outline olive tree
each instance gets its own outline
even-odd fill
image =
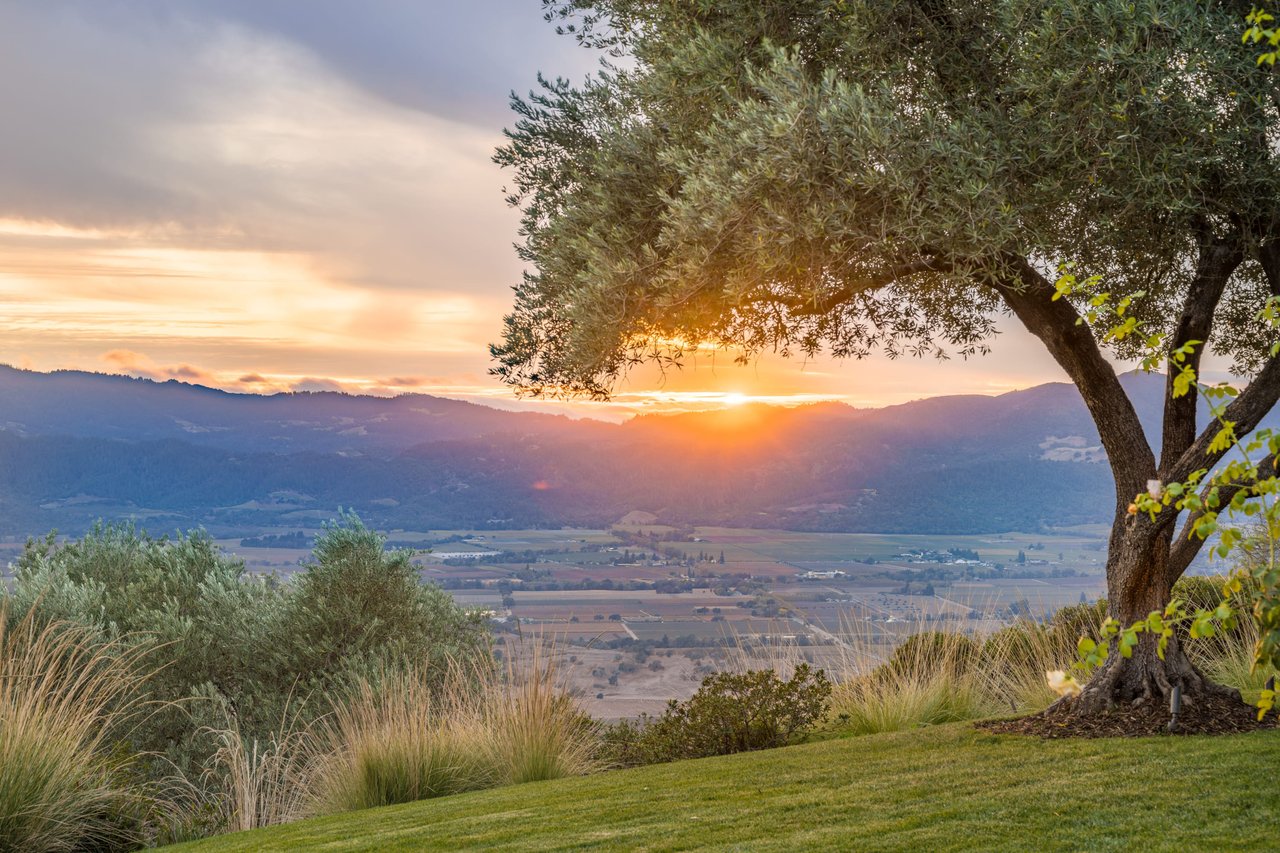
[[[1115,481],[1114,515],[1106,568],[1111,616],[1128,625],[1161,608],[1204,542],[1176,512],[1133,512],[1135,496],[1215,466],[1230,450],[1216,440],[1222,425],[1197,423],[1196,394],[1173,394],[1176,378],[1214,352],[1252,380],[1221,413],[1241,437],[1255,428],[1280,397],[1280,359],[1271,353],[1273,333],[1256,315],[1280,289],[1280,97],[1274,75],[1239,38],[1250,3],[1035,0],[775,0],[733,4],[692,0],[544,0],[548,19],[604,55],[600,73],[580,85],[543,79],[530,98],[512,97],[518,118],[496,160],[513,171],[512,203],[524,213],[519,251],[529,268],[493,353],[500,378],[531,393],[608,396],[616,378],[641,361],[677,362],[694,347],[713,343],[749,360],[765,350],[859,358],[873,352],[941,356],[985,353],[998,315],[1010,314],[1037,338],[1076,385],[1098,429]],[[1081,711],[1165,696],[1177,685],[1188,699],[1219,689],[1196,672],[1175,637],[1159,650],[1155,636],[1143,636],[1131,656],[1109,658],[1076,705]],[[1159,435],[1147,437],[1112,363],[1153,345],[1174,355]],[[1143,334],[1116,335],[1116,315],[1090,311],[1098,289],[1056,287],[1064,263],[1099,280]]]

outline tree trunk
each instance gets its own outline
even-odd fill
[[[1170,368],[1169,393],[1165,400],[1164,434],[1159,465],[1129,397],[1080,314],[1028,260],[1015,256],[980,281],[994,289],[1028,330],[1038,338],[1079,389],[1104,446],[1115,481],[1115,511],[1107,558],[1108,613],[1126,628],[1167,606],[1173,584],[1197,553],[1201,541],[1183,537],[1175,554],[1173,547],[1176,513],[1169,509],[1154,518],[1128,512],[1129,503],[1153,481],[1180,482],[1202,467],[1213,468],[1226,451],[1210,450],[1218,429],[1213,424],[1197,433],[1195,397],[1172,397],[1174,367]],[[1194,706],[1200,697],[1212,694],[1240,697],[1238,692],[1210,682],[1194,668],[1178,635],[1170,639],[1163,660],[1157,653],[1159,638],[1143,633],[1128,659],[1114,651],[1077,698],[1056,703],[1053,712],[1100,713],[1123,703],[1168,702],[1175,686],[1181,689],[1184,704]],[[1215,309],[1229,277],[1244,257],[1240,244],[1211,240],[1202,246],[1201,258],[1170,347],[1208,339]],[[1243,435],[1253,431],[1280,398],[1280,358],[1272,358],[1222,414]],[[1197,348],[1186,364],[1198,368],[1201,350]]]
[[[1175,685],[1180,688],[1183,705],[1194,706],[1199,698],[1207,694],[1226,695],[1243,702],[1238,691],[1214,683],[1201,674],[1188,657],[1183,647],[1183,636],[1177,631],[1170,639],[1162,659],[1158,652],[1158,636],[1143,632],[1129,659],[1125,658],[1114,648],[1103,666],[1095,672],[1078,699],[1064,704],[1064,710],[1084,714],[1105,712],[1119,705],[1138,705],[1149,701],[1168,706]],[[1107,566],[1108,594],[1108,614],[1126,628],[1145,619],[1153,611],[1163,611],[1170,599],[1175,575],[1170,566],[1172,525],[1157,526],[1144,517],[1125,514],[1115,520]]]

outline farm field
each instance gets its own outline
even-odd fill
[[[652,524],[627,524],[610,529],[390,531],[389,544],[421,551],[414,558],[423,579],[446,587],[461,605],[491,612],[498,637],[505,643],[549,642],[588,711],[605,719],[660,712],[668,699],[690,696],[712,663],[736,653],[738,665],[751,665],[752,653],[766,666],[770,648],[791,645],[815,662],[840,660],[842,668],[874,666],[912,633],[940,626],[978,636],[993,632],[1020,615],[1042,620],[1061,607],[1104,595],[1105,527],[1076,527],[1031,534],[933,536],[804,532],[713,527],[678,528]],[[218,544],[244,558],[250,572],[288,576],[310,557],[308,549],[255,547],[255,540],[222,539]],[[725,649],[745,643],[755,652]],[[448,554],[478,554],[476,558],[450,558]]]

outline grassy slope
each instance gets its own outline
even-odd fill
[[[977,732],[965,723],[906,733],[821,742],[791,748],[510,787],[401,806],[328,817],[260,831],[226,836],[175,849],[218,851],[301,849],[350,850],[414,850],[484,846],[542,850],[602,846],[630,849],[670,850],[704,846],[756,850],[810,848],[896,850],[981,849],[985,850],[1276,849],[1280,794],[1273,770],[1280,753],[1280,731],[1230,737],[1049,742]]]

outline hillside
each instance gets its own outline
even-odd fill
[[[0,365],[0,429],[19,435],[53,435],[146,442],[172,440],[194,445],[244,452],[296,453],[303,452],[390,455],[424,441],[443,441],[506,433],[532,435],[589,433],[597,423],[546,414],[509,412],[467,402],[422,394],[406,394],[393,398],[353,395],[327,391],[261,395],[228,392],[172,380],[161,382],[125,376],[72,371],[36,372]]]
[[[607,525],[636,509],[670,523],[856,532],[981,533],[1105,521],[1111,505],[1111,478],[1096,434],[1075,387],[1058,383],[996,396],[947,396],[878,409],[857,409],[833,403],[787,408],[746,406],[715,412],[643,416],[620,425],[532,413],[509,412],[420,394],[387,399],[325,392],[263,396],[229,393],[186,384],[73,372],[45,374],[0,367],[0,533],[24,534],[52,527],[76,533],[100,518],[133,518],[159,530],[204,525],[213,530],[311,526],[349,506],[377,526],[404,529]],[[1130,375],[1123,378],[1149,425],[1155,422],[1164,381],[1159,377]]]
[[[1049,741],[978,733],[965,723],[904,733],[863,737],[504,788],[401,806],[335,816],[174,847],[198,853],[316,849],[352,851],[484,848],[554,850],[593,847],[610,849],[893,850],[1149,850],[1274,850],[1274,816],[1280,812],[1280,789],[1269,782],[1280,731],[1238,736]]]

